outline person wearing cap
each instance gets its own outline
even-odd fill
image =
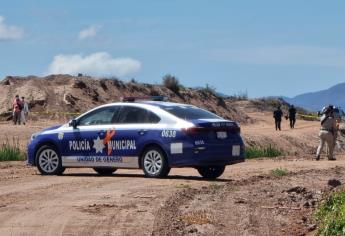
[[[325,143],[327,143],[328,153],[327,151],[328,159],[331,160],[336,160],[334,156],[333,157],[333,152],[335,145],[335,135],[337,131],[337,125],[335,117],[334,119],[333,107],[334,106],[330,105],[329,106],[325,108],[321,117],[321,128],[319,134],[320,139],[320,143],[317,150],[316,156],[316,160],[320,160],[320,154],[322,150]]]
[[[278,129],[281,130],[281,124],[283,113],[280,107],[280,105],[278,105],[276,110],[273,112],[273,116],[275,120],[275,127],[277,131]]]
[[[25,97],[22,97],[21,104],[22,104],[21,117],[21,121],[25,126],[26,122],[26,118],[28,114],[29,111],[27,102],[25,101]]]
[[[20,125],[21,119],[20,121],[21,117],[21,114],[22,106],[21,102],[19,98],[19,95],[16,95],[14,100],[13,103],[13,121],[16,126],[16,124]]]

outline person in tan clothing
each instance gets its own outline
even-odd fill
[[[337,131],[337,125],[336,120],[334,117],[333,110],[333,106],[329,105],[325,110],[324,113],[321,117],[321,128],[319,134],[320,139],[320,143],[317,150],[316,156],[316,160],[320,160],[320,154],[322,150],[325,143],[327,143],[328,153],[327,151],[328,159],[331,160],[336,160],[334,156],[333,157],[333,152],[335,145],[335,135]]]

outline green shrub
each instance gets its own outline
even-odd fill
[[[181,86],[178,79],[176,77],[169,74],[168,74],[163,77],[163,85],[167,88],[174,92],[174,93],[179,94],[180,88]]]
[[[283,168],[279,167],[279,168],[274,169],[271,171],[273,175],[279,177],[284,176],[288,174],[288,170],[285,168]]]
[[[129,83],[138,84],[138,81],[133,78],[129,81],[131,82]]]
[[[227,96],[226,98],[231,100],[240,101],[244,101],[242,100],[247,101],[248,99],[248,94],[247,89],[246,91],[242,91],[230,96]]]
[[[226,102],[224,100],[221,96],[217,96],[217,106],[220,106],[224,108],[227,108]]]
[[[1,144],[0,149],[0,161],[21,161],[26,159],[26,155],[20,149],[19,141],[14,139],[13,138],[13,142],[11,143],[7,140]]]
[[[217,93],[216,88],[208,84],[206,84],[205,88],[203,88],[200,90],[206,94],[212,95],[218,97]]]
[[[267,146],[269,147],[256,147],[258,146],[251,147],[247,147],[245,151],[245,155],[247,159],[250,159],[262,157],[276,157],[284,155],[282,154],[284,153],[280,150],[276,148],[271,145]]]
[[[334,193],[327,198],[319,207],[316,213],[316,218],[319,222],[318,230],[317,235],[330,236],[341,235],[345,235],[345,189]]]

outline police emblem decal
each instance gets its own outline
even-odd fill
[[[59,140],[63,140],[64,135],[65,134],[61,132],[59,133],[58,134],[58,138]]]

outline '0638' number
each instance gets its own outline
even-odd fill
[[[174,130],[163,130],[162,133],[162,137],[169,138],[175,138],[176,136],[176,131]]]

